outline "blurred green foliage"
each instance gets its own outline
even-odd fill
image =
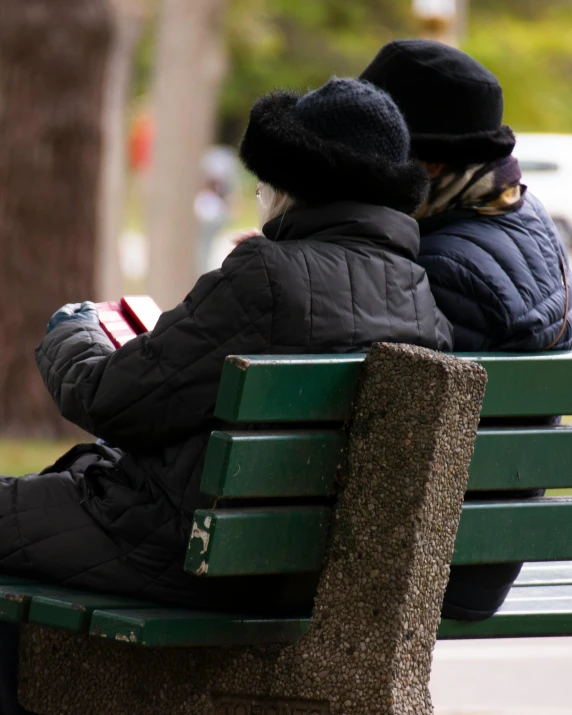
[[[224,139],[233,140],[241,131],[253,100],[260,94],[278,86],[304,89],[320,85],[333,74],[341,76],[358,74],[382,43],[405,31],[411,19],[407,6],[394,0],[254,0],[232,0],[227,19],[227,31],[230,71],[223,89],[221,105],[221,132]]]
[[[537,17],[533,17],[517,13],[500,15],[492,11],[476,15],[468,38],[462,48],[483,62],[498,78],[504,90],[505,102],[505,121],[519,131],[572,132],[572,8],[569,1],[553,0],[552,4],[559,7],[548,7],[535,0],[534,6],[538,11]],[[517,5],[511,0],[504,0],[507,5]]]
[[[73,443],[26,440],[8,440],[0,439],[0,463],[2,467],[2,473],[11,476],[19,476],[39,471],[52,464],[73,445]]]
[[[303,89],[320,85],[332,75],[351,76],[359,74],[383,44],[395,37],[414,37],[417,29],[411,12],[412,0],[229,0],[225,31],[229,64],[229,72],[222,91],[219,134],[221,141],[236,143],[246,122],[251,104],[258,95],[276,87]],[[507,122],[519,131],[549,131],[572,132],[572,0],[469,0],[468,33],[461,47],[481,61],[498,76],[505,90]],[[152,59],[152,28],[142,42],[135,81],[136,93],[140,95],[148,88]]]

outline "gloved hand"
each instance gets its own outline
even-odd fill
[[[47,333],[49,333],[58,325],[63,322],[77,319],[84,320],[99,325],[99,318],[97,309],[94,303],[90,301],[86,301],[82,303],[66,304],[55,313],[51,317],[47,327]]]

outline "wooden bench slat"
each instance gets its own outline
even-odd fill
[[[209,496],[229,498],[307,496],[324,496],[332,493],[336,471],[341,459],[341,454],[346,442],[346,434],[340,430],[305,432],[300,431],[264,433],[252,432],[226,432],[216,431],[211,434],[201,483],[201,491]]]
[[[145,607],[149,608],[149,603],[138,599],[132,599],[115,595],[93,594],[71,590],[63,595],[57,596],[41,595],[33,596],[29,607],[28,622],[63,629],[75,632],[88,632],[92,614],[95,610],[110,609],[124,609]]]
[[[310,618],[284,619],[260,619],[244,616],[228,614],[218,614],[180,609],[138,609],[134,610],[116,610],[94,611],[89,634],[127,643],[145,646],[222,646],[273,643],[290,643],[298,641],[310,625]]]
[[[572,499],[564,497],[555,497],[524,500],[470,502],[464,504],[456,541],[452,564],[495,563],[513,561],[533,561],[564,560],[572,558]]]
[[[18,584],[4,585],[0,586],[0,621],[7,621],[17,623],[27,622],[31,601],[34,596],[46,596],[65,597],[69,591],[61,587],[22,582]]]
[[[513,587],[501,609],[493,616],[481,622],[471,622],[442,619],[437,636],[441,639],[458,638],[485,638],[572,635],[572,586],[558,586],[550,585],[542,587]]]
[[[469,472],[468,490],[530,489],[535,488],[563,488],[572,487],[572,427],[556,427],[512,429],[481,429],[478,434]]]
[[[334,355],[308,355],[228,357],[223,370],[215,411],[215,416],[229,422],[288,422],[344,421],[349,414],[361,368],[365,356],[356,354],[348,355]]]
[[[242,356],[228,358],[223,369],[215,413],[217,417],[229,422],[277,422],[344,421],[349,415],[364,355]],[[488,372],[488,383],[482,410],[482,416],[516,416],[572,414],[572,390],[561,389],[563,385],[569,384],[572,373],[572,352],[555,351],[541,354],[463,353],[455,356],[480,362]]]
[[[195,512],[193,526],[184,569],[199,576],[216,576],[288,573],[318,571],[321,567],[327,539],[331,510],[325,507],[283,507],[279,508],[222,509],[214,511],[200,510]]]
[[[488,379],[481,414],[488,417],[499,416],[520,416],[572,414],[572,391],[564,387],[570,384],[572,376],[572,351],[553,351],[537,354],[492,353],[488,354],[459,353],[455,356],[477,361],[486,369]]]
[[[568,611],[523,613],[518,612],[498,613],[486,620],[477,622],[459,621],[443,619],[438,629],[438,640],[453,639],[505,638],[565,636],[572,635],[572,608]]]

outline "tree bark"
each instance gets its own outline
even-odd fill
[[[149,207],[150,273],[148,283],[148,291],[163,309],[171,308],[183,299],[197,277],[196,258],[196,222],[194,210],[194,200],[201,176],[200,161],[213,135],[219,86],[224,74],[225,58],[222,40],[222,20],[227,0],[163,0],[158,37],[156,72],[154,81],[153,104],[157,132],[154,152]]]
[[[112,17],[106,0],[0,0],[0,433],[4,436],[32,436],[57,437],[69,432],[71,426],[60,419],[37,373],[33,350],[43,337],[49,316],[63,304],[93,298],[101,135],[102,95],[107,55],[112,32]]]

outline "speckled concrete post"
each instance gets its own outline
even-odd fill
[[[21,663],[22,700],[25,706],[43,715],[154,715],[174,713],[189,715],[312,715],[341,714],[428,715],[433,712],[428,687],[432,655],[467,476],[486,378],[480,366],[418,348],[384,344],[373,348],[367,360],[350,435],[346,484],[339,498],[329,552],[319,588],[312,624],[307,635],[298,645],[223,649],[146,650],[30,626],[24,629]]]

